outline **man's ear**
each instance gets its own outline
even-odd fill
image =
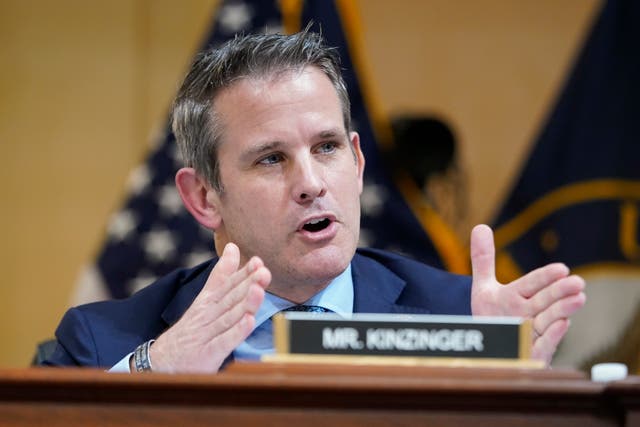
[[[359,134],[356,132],[350,132],[349,137],[353,152],[355,157],[357,169],[357,174],[359,182],[359,187],[360,193],[362,193],[363,187],[363,181],[365,162],[365,158],[360,146]]]
[[[221,224],[221,216],[218,208],[219,204],[219,197],[217,193],[205,179],[196,173],[193,168],[181,168],[176,174],[175,181],[178,191],[186,208],[197,221],[202,225],[207,228],[215,231]]]

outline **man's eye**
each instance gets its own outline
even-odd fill
[[[278,163],[282,160],[282,156],[279,154],[271,154],[265,157],[264,157],[258,161],[258,164],[266,165],[270,165]]]
[[[331,153],[335,151],[338,145],[334,142],[327,142],[320,145],[318,151],[322,153]]]

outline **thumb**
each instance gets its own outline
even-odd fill
[[[473,279],[474,282],[478,282],[495,281],[495,249],[492,230],[488,225],[481,224],[475,226],[471,233],[470,250]]]

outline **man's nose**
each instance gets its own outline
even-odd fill
[[[295,201],[302,204],[312,202],[315,198],[323,196],[326,192],[326,188],[323,176],[322,167],[314,163],[313,158],[307,158],[303,159],[299,159],[294,168],[294,172],[291,177],[292,183],[292,195]]]

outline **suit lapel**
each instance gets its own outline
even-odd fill
[[[426,308],[397,303],[406,285],[406,281],[382,264],[357,252],[352,262],[352,272],[354,288],[354,313],[380,313],[427,314],[431,311]]]

